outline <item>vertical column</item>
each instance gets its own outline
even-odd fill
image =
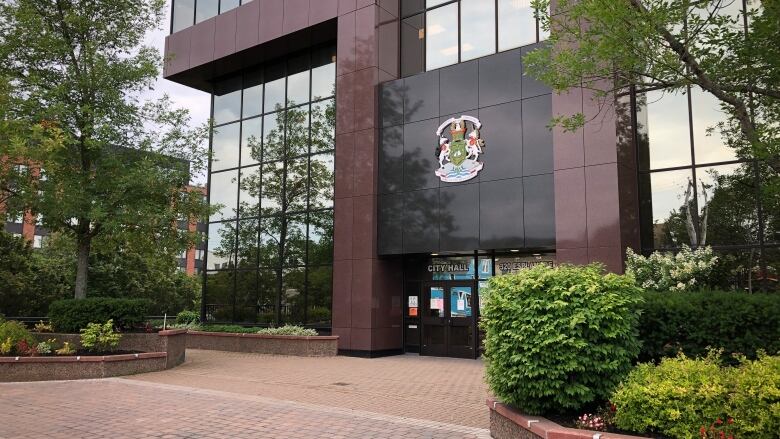
[[[397,48],[397,5],[387,8],[386,3],[366,0],[340,0],[339,7],[337,47],[336,124],[336,162],[333,319],[333,333],[340,336],[339,350],[365,355],[375,355],[400,350],[402,346],[401,323],[401,266],[397,263],[378,259],[376,250],[377,228],[378,95],[378,83],[397,78],[398,53]]]

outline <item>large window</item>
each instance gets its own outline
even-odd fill
[[[718,280],[725,287],[756,290],[762,288],[777,289],[776,257],[778,252],[778,216],[780,201],[776,195],[779,181],[777,171],[765,160],[754,160],[750,153],[729,144],[729,136],[721,130],[729,128],[728,119],[715,96],[695,87],[676,92],[656,90],[635,95],[640,177],[642,245],[646,254],[655,250],[677,250],[683,246],[696,247],[708,245],[717,250],[722,262]]]
[[[530,44],[546,39],[548,35],[540,28],[529,0],[405,0],[402,2],[401,39],[401,62],[402,76],[409,76],[425,70],[430,70]]]
[[[316,327],[330,327],[332,286],[335,101],[335,48],[329,47],[309,52],[215,83],[212,108],[214,123],[211,146],[212,155],[209,190],[211,205],[222,205],[210,218],[204,296],[207,320],[253,324],[305,324]]]
[[[252,0],[172,0],[172,7],[171,34],[188,27],[235,8],[244,3],[247,3]]]

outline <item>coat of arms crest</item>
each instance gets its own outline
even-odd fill
[[[450,118],[438,127],[436,134],[439,139],[439,145],[436,149],[436,154],[440,167],[434,172],[443,182],[461,182],[474,178],[483,167],[483,163],[479,162],[479,155],[483,153],[483,149],[485,145],[484,140],[480,138],[481,123],[478,119],[471,116],[462,115],[458,118]],[[450,131],[450,138],[446,137],[443,132],[449,125]],[[472,124],[470,132],[468,124]]]

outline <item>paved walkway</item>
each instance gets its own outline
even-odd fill
[[[372,359],[342,357],[313,359],[188,350],[186,363],[172,370],[118,379],[0,384],[0,438],[71,438],[76,437],[119,438],[477,438],[487,438],[488,414],[484,403],[486,395],[481,361],[422,357],[413,355]]]

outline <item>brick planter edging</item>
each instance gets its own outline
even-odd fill
[[[338,336],[296,336],[242,333],[207,332],[189,330],[187,337],[187,348],[222,351],[312,357],[336,356],[338,348]]]
[[[101,378],[165,370],[169,353],[163,352],[147,352],[145,353],[98,356],[29,357],[0,357],[0,382],[13,382],[88,379]]]
[[[492,437],[498,439],[508,439],[512,438],[533,439],[644,439],[639,436],[626,435],[577,429],[564,427],[543,417],[525,415],[511,407],[498,401],[494,398],[487,398],[487,405],[490,410],[490,432]]]

